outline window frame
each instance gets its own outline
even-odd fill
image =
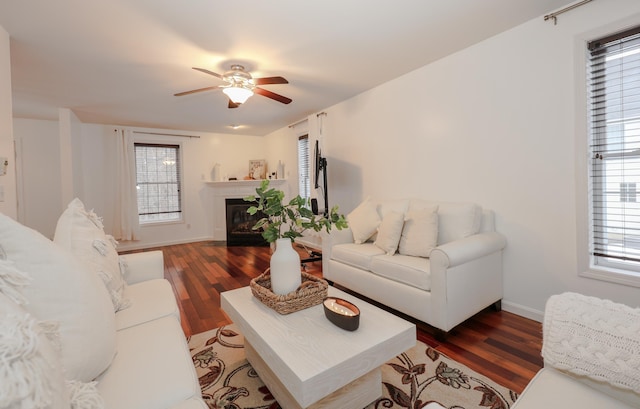
[[[593,203],[591,193],[591,136],[589,123],[590,119],[589,114],[590,100],[587,89],[589,78],[587,72],[589,65],[589,57],[588,44],[597,39],[604,39],[614,33],[619,33],[638,25],[636,20],[629,19],[617,23],[605,26],[576,36],[574,41],[575,59],[576,114],[575,118],[576,156],[576,242],[578,276],[593,279],[634,287],[640,287],[640,272],[629,269],[624,262],[600,263],[595,262],[593,251],[592,227],[593,223]]]
[[[156,220],[141,220],[141,216],[145,216],[140,211],[140,206],[138,206],[138,221],[141,227],[145,227],[149,226],[158,225],[177,224],[184,223],[184,195],[183,188],[184,184],[183,175],[183,147],[181,143],[172,141],[144,140],[134,140],[134,154],[135,178],[136,188],[138,185],[138,178],[137,155],[136,149],[138,146],[145,147],[172,148],[176,148],[176,164],[178,199],[178,211],[169,213],[178,213],[178,217],[164,220],[160,219]],[[138,189],[135,190],[138,194]]]

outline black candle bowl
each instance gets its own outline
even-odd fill
[[[334,297],[328,297],[324,299],[323,303],[325,315],[330,322],[343,329],[350,331],[354,331],[359,327],[360,311],[358,307],[346,300]]]

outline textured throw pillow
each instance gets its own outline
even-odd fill
[[[400,240],[399,247],[399,253],[405,255],[423,257],[428,257],[437,244],[438,232],[438,206],[432,206],[417,210],[413,210],[408,213],[404,221],[404,226]]]
[[[444,244],[452,241],[461,239],[470,236],[479,232],[482,219],[482,210],[480,206],[472,203],[447,203],[439,205],[438,212],[439,222],[438,245]]]
[[[115,316],[110,298],[104,286],[96,275],[88,273],[86,267],[74,258],[70,253],[37,232],[22,225],[3,214],[0,214],[0,246],[4,259],[0,266],[0,276],[9,276],[20,270],[29,276],[31,282],[19,289],[26,300],[23,308],[40,321],[54,321],[59,323],[59,334],[63,364],[67,378],[86,382],[92,380],[109,366],[116,351]]]
[[[376,207],[368,197],[346,217],[349,226],[353,234],[355,244],[361,244],[367,241],[376,231],[381,222],[379,214],[377,212]]]
[[[59,219],[55,230],[54,242],[69,250],[77,258],[86,264],[89,268],[101,278],[108,290],[114,307],[114,311],[118,311],[129,306],[129,301],[125,296],[126,283],[123,277],[116,248],[116,243],[113,237],[105,234],[101,220],[95,213],[87,211],[83,203],[77,197],[68,206]]]
[[[11,299],[0,292],[0,408],[14,408],[19,409],[34,408],[45,408],[50,409],[69,408],[70,403],[59,353],[54,345],[48,337],[48,327],[39,322]]]
[[[378,229],[377,237],[374,243],[376,246],[385,251],[387,255],[393,255],[397,250],[403,228],[404,220],[404,215],[405,214],[393,211],[389,211],[384,217]]]

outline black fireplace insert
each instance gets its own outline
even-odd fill
[[[249,207],[255,205],[255,202],[248,202],[241,198],[225,198],[226,216],[226,232],[227,246],[267,246],[270,244],[261,236],[262,230],[253,230],[252,228],[258,220],[264,217],[264,213],[258,212],[254,215],[250,215],[247,211]]]

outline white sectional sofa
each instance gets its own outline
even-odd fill
[[[503,293],[502,251],[506,244],[505,237],[495,231],[493,212],[472,203],[446,203],[413,199],[389,201],[375,201],[367,199],[348,215],[349,229],[335,230],[323,236],[323,275],[326,279],[428,324],[440,330],[437,335],[442,336],[458,324],[492,304],[499,308]]]
[[[640,408],[640,310],[606,300],[574,293],[564,293],[550,297],[546,305],[543,326],[543,348],[544,368],[539,371],[514,404],[512,409],[567,408],[592,409],[625,409]]]
[[[53,241],[0,213],[0,362],[7,365],[0,373],[0,407],[14,408],[151,409],[206,409],[185,337],[180,324],[180,315],[171,285],[164,277],[163,252],[155,251],[118,256],[113,242],[104,233],[100,220],[91,212],[86,212],[81,202],[74,201],[60,218]]]

